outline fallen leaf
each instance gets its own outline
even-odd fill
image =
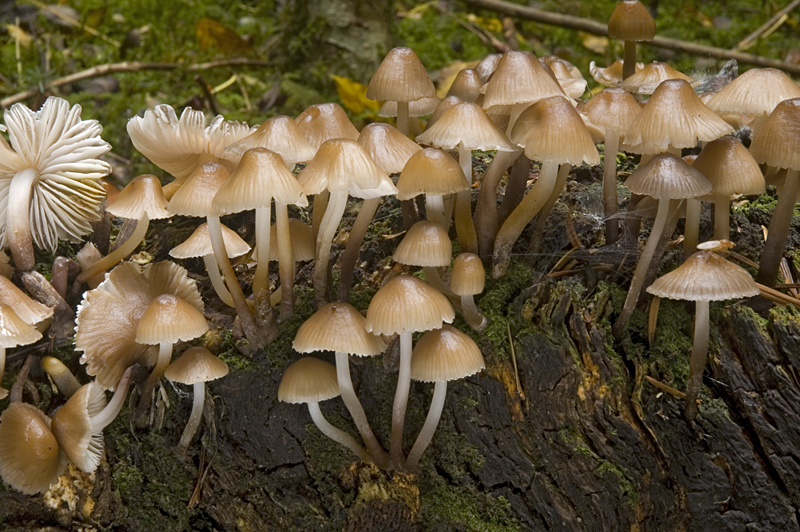
[[[240,53],[249,49],[249,44],[243,39],[232,29],[219,22],[212,19],[204,18],[198,21],[196,25],[196,32],[199,42],[200,48],[205,50],[215,46],[223,53]]]
[[[346,108],[355,114],[359,114],[367,110],[373,113],[377,113],[380,107],[379,101],[371,100],[366,97],[367,86],[354,81],[347,78],[331,74],[330,77],[336,82],[337,93],[343,104]]]
[[[583,46],[591,51],[600,55],[605,55],[608,48],[609,42],[608,38],[594,35],[582,32],[578,32],[581,37]]]
[[[6,28],[10,37],[14,40],[16,40],[25,48],[29,47],[33,39],[32,35],[26,32],[19,26],[12,24],[6,24]]]

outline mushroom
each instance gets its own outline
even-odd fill
[[[477,70],[470,68],[466,68],[459,71],[448,89],[447,96],[455,96],[465,102],[475,102],[480,95],[480,88],[483,84]]]
[[[315,243],[312,227],[297,218],[290,218],[288,226],[291,237],[292,255],[292,279],[296,268],[296,263],[313,260],[315,259]],[[270,242],[270,261],[279,261],[277,224],[272,224],[270,229],[271,233]],[[283,285],[279,285],[271,296],[270,303],[274,306],[278,304],[282,298]]]
[[[7,254],[0,250],[0,276],[10,279],[14,271],[13,267],[9,264],[10,260]]]
[[[622,79],[625,79],[633,75],[636,62],[636,41],[649,41],[654,38],[656,30],[655,22],[645,6],[637,0],[623,0],[615,8],[608,21],[608,35],[614,39],[620,39],[624,41],[624,58]]]
[[[352,436],[330,424],[324,417],[319,407],[319,402],[340,396],[337,378],[336,368],[327,362],[311,357],[304,357],[291,364],[285,371],[280,383],[277,394],[278,401],[295,404],[306,403],[313,422],[321,432],[331,439],[350,449],[360,459],[366,461],[370,455],[357,442]]]
[[[80,389],[81,385],[69,369],[57,358],[50,356],[45,356],[41,362],[42,368],[47,374],[58,389],[61,394],[68,399]]]
[[[709,330],[709,302],[714,301],[743,298],[758,295],[760,291],[758,286],[746,270],[726,260],[715,252],[725,251],[734,245],[729,240],[706,242],[698,246],[699,251],[690,256],[681,266],[669,273],[655,280],[647,289],[649,293],[662,298],[691,300],[696,302],[694,338],[686,396],[686,415],[689,422],[697,416],[697,406],[696,402],[702,382],[702,376],[708,352]]]
[[[265,148],[280,155],[291,172],[296,164],[306,162],[312,159],[317,150],[306,139],[299,127],[293,119],[287,116],[275,116],[262,123],[253,134],[225,148],[225,154],[235,157],[238,162],[248,149],[257,148]]]
[[[435,288],[446,295],[452,295],[448,286],[442,279],[436,267],[445,267],[450,265],[452,254],[452,243],[446,230],[441,224],[428,220],[422,220],[411,227],[403,238],[393,254],[393,260],[399,263],[414,266],[421,266],[429,283]]]
[[[316,351],[334,351],[336,356],[336,367],[338,386],[343,400],[355,423],[372,459],[382,468],[387,469],[391,467],[391,460],[378,442],[370,426],[362,406],[354,390],[350,374],[349,355],[364,356],[375,356],[384,351],[386,346],[380,337],[366,332],[365,319],[351,304],[340,302],[326,304],[300,326],[293,343],[293,348],[300,353],[308,353]]]
[[[651,95],[662,82],[671,79],[681,79],[691,84],[696,83],[696,80],[676,70],[666,63],[658,62],[654,62],[648,64],[643,68],[625,79],[618,87],[630,93],[647,95]]]
[[[606,87],[613,88],[619,87],[623,80],[623,60],[617,60],[606,68],[598,67],[594,61],[590,62],[589,70],[591,75],[596,82]],[[636,63],[635,68],[637,72],[644,67],[644,63]]]
[[[188,447],[201,422],[206,392],[205,383],[222,377],[228,374],[229,369],[227,364],[203,347],[196,346],[188,349],[175,361],[166,368],[164,376],[171,381],[189,385],[193,385],[193,404],[191,414],[175,451],[179,458],[185,458]]]
[[[485,283],[485,272],[482,262],[477,255],[469,253],[461,253],[454,259],[450,280],[450,290],[461,299],[461,309],[468,324],[474,329],[480,331],[487,325],[488,321],[474,302],[474,296],[483,292]]]
[[[6,356],[6,349],[29,344],[37,341],[42,338],[42,334],[31,325],[27,323],[21,318],[17,314],[10,306],[0,303],[0,380],[2,380],[5,366]],[[0,399],[4,399],[8,395],[8,391],[0,385]]]
[[[99,159],[110,150],[111,146],[100,138],[102,127],[96,120],[80,120],[81,108],[78,104],[70,108],[68,101],[50,96],[39,111],[33,111],[19,102],[5,112],[4,118],[12,148],[0,137],[0,204],[5,206],[0,212],[0,249],[9,247],[17,269],[26,273],[35,267],[33,244],[54,254],[60,238],[79,243],[83,235],[92,232],[91,222],[101,220],[100,207],[106,195],[100,179],[111,172],[111,165]]]
[[[416,471],[420,457],[428,446],[438,425],[445,402],[448,381],[464,378],[481,371],[485,366],[482,354],[478,346],[468,335],[449,325],[443,325],[442,328],[426,332],[417,342],[412,354],[410,371],[412,380],[435,383],[433,396],[425,422],[405,462],[405,468],[409,471]]]
[[[458,163],[453,157],[444,151],[432,148],[426,148],[410,157],[402,171],[397,183],[397,196],[399,200],[408,200],[425,193],[426,211],[428,220],[437,222],[446,229],[450,226],[450,217],[446,214],[443,197],[468,188],[465,176]]]

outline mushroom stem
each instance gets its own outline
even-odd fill
[[[362,406],[354,390],[350,374],[349,357],[347,353],[336,351],[336,358],[337,378],[342,400],[350,413],[355,423],[371,457],[380,468],[388,470],[391,466],[391,459],[378,442],[370,426]]]
[[[635,73],[636,63],[636,41],[628,41],[624,41],[623,76],[623,80],[631,76]]]
[[[604,159],[603,192],[604,213],[605,217],[606,244],[612,244],[618,240],[619,236],[619,226],[616,217],[618,206],[616,168],[616,158],[619,147],[619,133],[613,130],[607,129],[605,133]]]
[[[135,229],[131,236],[123,243],[113,251],[93,264],[79,275],[77,280],[82,283],[99,274],[118,263],[135,250],[145,237],[149,224],[149,219],[145,213],[142,218],[137,221]]]
[[[551,212],[557,200],[564,188],[570,171],[573,166],[567,163],[560,166],[553,192],[548,199],[547,202],[536,217],[536,223],[532,230],[527,252],[529,264],[534,265],[536,256],[538,250]]]
[[[265,206],[256,208],[255,213],[257,252],[257,264],[253,279],[253,290],[254,310],[256,325],[260,328],[271,328],[274,315],[273,309],[269,303],[270,290],[269,277],[270,227],[271,223],[271,202]]]
[[[331,191],[330,201],[322,221],[316,244],[316,259],[314,275],[315,298],[318,309],[328,302],[327,292],[328,286],[328,269],[333,239],[338,228],[347,203],[348,191]]]
[[[728,240],[730,236],[730,198],[725,195],[714,195],[714,216],[715,220],[714,231],[714,240]]]
[[[327,208],[329,200],[329,192],[327,189],[314,196],[312,211],[312,229],[314,238],[317,238],[322,220]]]
[[[294,306],[294,263],[293,259],[291,238],[287,205],[276,201],[276,224],[278,259],[279,265],[280,285],[282,288],[280,316],[281,320],[286,320],[293,314]]]
[[[365,461],[369,458],[367,453],[357,442],[352,436],[337,428],[330,424],[324,417],[319,407],[318,402],[308,402],[308,409],[312,419],[321,432],[331,439],[350,449],[353,453],[357,455],[360,460]]]
[[[191,413],[178,444],[175,448],[175,452],[178,457],[182,459],[186,457],[187,449],[199,427],[202,418],[205,395],[205,381],[194,383],[193,398],[193,404]]]
[[[697,251],[696,248],[699,241],[699,229],[702,206],[700,200],[695,198],[687,198],[686,209],[684,239],[683,257],[685,258]]]
[[[486,260],[492,255],[492,248],[497,231],[497,191],[500,181],[506,170],[522,153],[521,148],[510,152],[497,152],[484,175],[475,214],[481,259]]]
[[[423,266],[423,271],[429,284],[450,298],[453,294],[448,285],[441,277],[436,267],[430,266]]]
[[[66,298],[66,294],[69,274],[69,259],[60,255],[54,260],[51,272],[51,284],[56,291],[62,298]]]
[[[404,135],[408,137],[409,135],[409,102],[397,102],[397,129]]]
[[[661,235],[667,222],[669,210],[669,203],[668,199],[661,198],[658,202],[657,212],[650,235],[643,250],[634,273],[624,306],[621,313],[613,327],[614,338],[621,339],[622,335],[638,300],[645,278],[648,268],[654,254]]]
[[[145,410],[149,404],[153,390],[169,364],[171,358],[173,343],[160,343],[157,361],[150,375],[143,385],[140,400],[140,410]]]
[[[125,402],[131,378],[133,368],[131,367],[126,369],[116,387],[115,392],[111,400],[101,412],[91,418],[92,428],[93,433],[99,432],[103,430],[116,418]]]
[[[356,218],[350,231],[341,261],[341,271],[338,294],[338,301],[348,302],[351,290],[354,272],[362,243],[371,222],[380,204],[381,197],[365,199]]]
[[[710,301],[696,301],[694,340],[690,362],[689,376],[687,386],[685,410],[688,421],[694,420],[697,415],[697,400],[702,383],[702,377],[706,362],[708,350],[709,338],[709,317]]]
[[[400,357],[398,377],[395,396],[393,404],[390,452],[395,468],[402,470],[405,459],[403,452],[403,437],[404,421],[409,393],[410,385],[410,366],[412,350],[412,332],[408,331],[400,333]]]
[[[800,170],[789,168],[777,204],[770,221],[767,241],[763,250],[758,273],[755,280],[771,288],[775,286],[780,263],[787,241],[792,219],[793,210],[800,186]]]
[[[472,151],[461,142],[458,147],[459,153],[459,162],[469,188],[458,192],[456,201],[455,212],[455,223],[458,241],[463,252],[478,253],[478,245],[476,232],[473,224],[471,208],[472,162]]]
[[[461,303],[462,311],[467,322],[470,326],[477,331],[481,330],[488,324],[488,320],[482,313],[475,303],[473,295],[463,295],[461,298]]]
[[[443,195],[430,195],[426,194],[425,198],[426,202],[426,212],[428,220],[438,223],[444,227],[449,229],[450,221],[445,208]]]
[[[492,275],[494,279],[501,277],[505,272],[510,261],[512,247],[528,223],[532,220],[545,204],[553,191],[557,179],[558,163],[552,162],[543,162],[537,179],[528,193],[516,209],[508,217],[500,229],[495,240],[493,259],[493,268]]]
[[[420,457],[428,447],[432,439],[434,433],[438,425],[445,402],[447,385],[447,381],[436,381],[431,404],[424,424],[410,452],[406,461],[406,469],[412,472],[416,471]]]
[[[6,360],[6,348],[1,346],[0,347],[0,382],[3,376]],[[8,396],[8,390],[0,386],[0,400],[1,400]]]
[[[509,171],[508,179],[502,199],[497,211],[497,223],[502,225],[510,214],[520,203],[524,197],[530,173],[531,161],[523,154],[514,161]]]
[[[71,372],[61,361],[54,357],[48,356],[43,358],[41,363],[43,369],[53,381],[62,395],[68,399],[82,386]],[[2,378],[2,362],[0,362],[0,378]]]
[[[213,253],[203,256],[203,260],[211,283],[216,293],[222,302],[231,307],[235,307],[231,294],[228,290],[221,276],[218,264]]]
[[[14,175],[8,188],[5,234],[17,269],[24,272],[33,270],[35,266],[35,259],[30,224],[30,208],[32,188],[39,178],[39,172],[32,168],[25,168]]]

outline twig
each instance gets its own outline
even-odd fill
[[[212,89],[209,84],[201,74],[196,74],[194,77],[194,81],[200,85],[201,89],[213,115],[219,114],[218,108],[215,97],[212,92]]]
[[[758,269],[759,265],[755,262],[740,254],[736,252],[729,251],[729,257],[738,261],[748,266]]]
[[[794,0],[776,13],[770,19],[757,29],[739,42],[733,50],[737,52],[745,50],[753,45],[758,38],[769,35],[773,32],[788,19],[788,13],[800,5],[800,0]]]
[[[759,283],[756,283],[760,290],[760,295],[765,298],[778,304],[785,305],[793,305],[800,309],[800,299],[795,298]]]
[[[545,24],[583,31],[595,35],[608,36],[607,24],[580,17],[549,12],[523,5],[514,4],[500,0],[465,0],[468,4],[505,14],[529,19]],[[741,52],[727,50],[711,46],[658,36],[651,41],[640,43],[696,55],[702,55],[722,59],[734,59],[741,63],[764,67],[773,67],[795,74],[800,74],[800,65]]]
[[[92,35],[100,38],[106,42],[118,48],[121,46],[121,43],[102,34],[93,28],[90,27],[83,24],[79,21],[69,16],[64,13],[36,0],[25,0],[35,6],[52,14],[77,28],[81,29]]]
[[[19,372],[15,381],[11,388],[9,396],[9,402],[21,402],[24,385],[27,379],[33,362],[37,357],[33,355],[29,355],[26,359],[24,364]]]
[[[645,376],[644,379],[655,387],[663,391],[678,397],[682,399],[686,399],[686,394],[670,386],[660,382],[649,376]],[[701,400],[697,399],[697,404],[702,404]]]
[[[510,350],[515,377],[515,383],[517,392],[521,399],[525,400],[525,395],[521,387],[517,366],[515,350],[510,328],[510,324],[507,322],[507,332],[510,348]]]

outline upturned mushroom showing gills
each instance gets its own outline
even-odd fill
[[[708,352],[709,332],[709,302],[742,298],[758,295],[760,290],[747,271],[723,258],[716,252],[724,252],[734,245],[729,240],[705,242],[697,247],[701,250],[692,255],[678,268],[654,281],[647,291],[652,294],[664,298],[689,300],[696,302],[694,337],[686,396],[686,415],[688,420],[693,420],[697,414],[697,399],[702,382],[702,376]]]
[[[37,341],[42,338],[42,334],[32,326],[19,317],[16,313],[10,306],[0,303],[0,380],[2,380],[5,367],[6,355],[6,349],[29,344]],[[0,385],[0,399],[4,399],[8,395],[8,391]]]
[[[111,172],[111,165],[99,159],[110,150],[111,146],[100,138],[102,127],[96,120],[80,120],[81,108],[78,104],[70,108],[68,101],[50,96],[39,111],[33,111],[21,103],[15,104],[4,115],[10,146],[0,136],[0,216],[0,249],[9,247],[17,269],[23,272],[32,271],[35,265],[33,245],[55,254],[59,238],[78,243],[84,235],[92,231],[90,222],[101,220],[100,210],[107,193],[99,180]]]

